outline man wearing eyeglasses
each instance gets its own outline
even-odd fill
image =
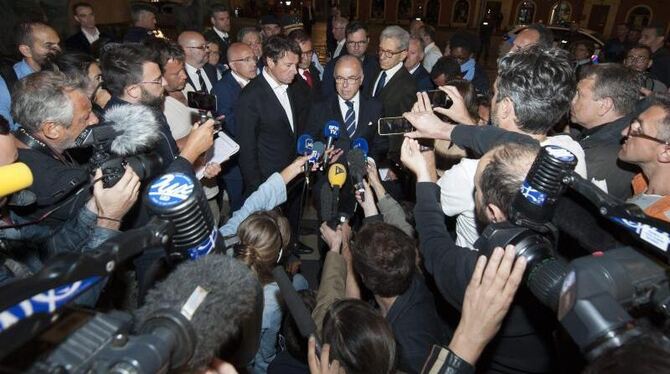
[[[656,78],[648,69],[653,65],[651,49],[647,46],[639,44],[629,49],[623,61],[625,66],[634,70],[640,73],[642,81],[642,87],[652,92],[667,92],[667,86]]]
[[[346,50],[343,54],[353,55],[361,60],[363,68],[364,76],[367,77],[367,81],[362,82],[362,91],[365,92],[367,86],[377,75],[380,69],[376,56],[368,55],[367,50],[369,43],[368,28],[364,23],[357,21],[352,21],[347,26],[345,31],[346,37]],[[322,93],[323,97],[333,96],[336,92],[335,87],[335,83],[333,80],[335,64],[339,59],[333,59],[328,62],[324,69],[322,79]]]
[[[670,123],[668,119],[670,115],[670,97],[666,94],[658,94],[652,97],[649,108],[632,121],[630,125],[622,131],[625,141],[618,153],[618,157],[622,161],[639,166],[642,172],[634,177],[632,184],[634,196],[627,201],[639,206],[650,216],[670,222]]]
[[[288,37],[296,42],[300,46],[301,52],[300,60],[298,64],[298,74],[293,84],[297,85],[302,87],[302,91],[306,95],[305,100],[312,101],[316,100],[321,93],[321,83],[319,71],[313,62],[313,57],[314,53],[313,48],[313,44],[310,36],[303,29],[298,29],[289,33]]]
[[[217,80],[216,68],[208,64],[209,58],[209,51],[206,40],[202,34],[192,31],[186,31],[181,33],[178,39],[178,44],[184,49],[185,59],[185,69],[188,77],[186,86],[184,89],[185,96],[189,91],[196,92],[202,92],[209,93],[213,85]]]
[[[257,76],[256,58],[252,49],[246,44],[238,42],[230,45],[227,52],[227,57],[230,70],[226,71],[221,80],[214,84],[212,93],[216,98],[217,103],[216,116],[225,115],[224,126],[228,133],[234,140],[238,141],[238,131],[236,123],[235,108],[242,89],[253,79]],[[243,197],[244,187],[242,176],[239,166],[238,157],[234,157],[224,165],[221,175],[223,183],[219,183],[227,192],[231,207],[230,212],[238,210],[242,205],[244,201]]]
[[[619,64],[608,63],[586,66],[581,70],[576,93],[571,103],[570,116],[572,123],[578,125],[583,129],[575,136],[585,153],[588,179],[594,182],[609,193],[621,199],[625,199],[631,196],[630,181],[634,175],[629,166],[617,162],[617,155],[620,144],[620,132],[629,125],[637,104],[639,95],[639,86],[635,72]]]
[[[382,102],[384,109],[383,117],[399,116],[411,110],[412,106],[416,101],[417,84],[403,63],[407,56],[409,44],[409,33],[405,30],[398,26],[388,26],[381,33],[378,53],[381,70],[373,83],[367,87],[368,94]],[[389,150],[391,158],[399,159],[399,154],[402,137],[395,137],[391,138]]]

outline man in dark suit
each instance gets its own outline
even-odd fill
[[[387,26],[380,35],[379,56],[381,71],[376,78],[367,88],[369,95],[380,100],[384,105],[384,117],[400,116],[405,112],[410,111],[412,106],[416,101],[417,84],[403,64],[408,54],[407,50],[409,46],[409,33],[398,26]],[[389,152],[389,158],[399,161],[400,148],[402,137],[396,136],[390,139]]]
[[[364,75],[368,80],[363,82],[361,90],[365,92],[369,82],[376,77],[380,69],[378,59],[374,56],[367,54],[367,48],[369,44],[369,39],[367,26],[363,23],[358,21],[354,21],[348,24],[345,33],[346,49],[342,54],[349,54],[359,58],[362,63]],[[337,59],[333,59],[325,66],[322,81],[322,95],[325,97],[334,96],[336,92],[334,78],[334,69]]]
[[[422,39],[417,36],[410,36],[410,39],[408,47],[408,53],[404,63],[405,68],[408,70],[416,82],[418,91],[427,91],[435,89],[433,82],[430,75],[422,65],[422,61],[424,57],[424,43]]]
[[[219,47],[219,64],[227,64],[227,50],[230,44],[231,19],[229,10],[222,5],[215,5],[212,7],[210,20],[212,24],[212,28],[205,31],[204,36],[207,41],[216,43]]]
[[[134,3],[131,7],[131,19],[133,24],[127,31],[123,38],[123,42],[128,43],[142,43],[146,38],[155,37],[152,32],[155,30],[157,22],[156,15],[157,9],[150,4],[144,3]]]
[[[354,56],[348,55],[340,58],[335,67],[336,94],[312,105],[307,122],[309,127],[308,132],[317,140],[325,141],[323,134],[323,125],[330,120],[336,120],[340,125],[340,136],[333,147],[343,150],[343,154],[338,162],[346,162],[346,156],[351,147],[352,141],[357,138],[363,138],[367,140],[369,147],[368,155],[378,162],[385,158],[388,148],[387,138],[377,135],[377,122],[382,114],[382,106],[380,101],[367,97],[360,90],[364,75],[361,61]],[[352,214],[355,201],[350,181],[347,181],[342,191],[340,210]],[[318,178],[312,191],[318,202],[321,185],[327,182],[327,178],[323,176]]]
[[[196,91],[209,93],[217,79],[216,68],[208,64],[209,58],[209,52],[206,41],[202,34],[192,31],[186,31],[179,34],[178,43],[184,50],[185,58],[185,69],[188,77],[186,86],[184,89],[185,96],[190,91]]]
[[[288,37],[296,42],[300,46],[301,52],[300,61],[298,65],[298,73],[293,84],[304,87],[302,90],[306,96],[304,99],[310,101],[314,101],[318,99],[321,93],[321,85],[320,74],[312,60],[312,56],[314,52],[311,38],[302,28],[291,32]]]
[[[81,2],[75,4],[72,6],[73,16],[75,20],[80,26],[80,30],[76,33],[65,40],[65,49],[73,51],[77,51],[88,54],[92,54],[91,45],[99,39],[111,41],[112,37],[104,33],[100,32],[96,26],[95,20],[95,16],[93,8],[90,4]]]
[[[224,127],[227,132],[235,141],[239,143],[239,133],[235,114],[235,110],[242,89],[253,79],[257,76],[256,59],[251,48],[243,43],[232,43],[228,50],[229,64],[230,68],[214,86],[211,93],[216,97],[217,103],[216,116],[225,116]],[[243,204],[244,185],[239,165],[239,157],[237,155],[224,164],[220,180],[220,187],[227,191],[229,198],[232,212],[238,210]]]

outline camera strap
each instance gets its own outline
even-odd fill
[[[20,141],[31,149],[42,153],[46,155],[57,159],[67,165],[72,165],[73,163],[55,151],[45,143],[35,137],[22,127],[20,127],[14,131],[13,130],[13,135]]]

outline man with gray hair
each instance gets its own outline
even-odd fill
[[[333,21],[332,31],[336,41],[335,49],[331,53],[331,59],[335,59],[347,51],[344,48],[346,40],[345,36],[345,31],[348,24],[348,19],[341,17],[336,17]]]
[[[366,87],[369,95],[383,102],[384,110],[384,117],[399,116],[410,110],[416,100],[417,84],[403,64],[408,54],[410,34],[399,26],[388,26],[381,32],[378,53],[381,70],[373,84]],[[399,156],[401,137],[394,137],[390,142],[389,152],[390,156]]]
[[[408,54],[404,63],[405,67],[410,73],[417,83],[417,87],[419,91],[427,91],[435,88],[430,75],[426,70],[422,64],[424,57],[424,51],[425,45],[422,39],[417,36],[411,35],[408,48]]]

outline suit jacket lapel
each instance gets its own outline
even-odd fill
[[[332,100],[331,98],[331,106],[332,112],[335,116],[334,120],[338,121],[340,125],[340,134],[345,134],[346,136],[346,129],[344,125],[344,117],[340,108],[338,95],[334,95]]]
[[[369,124],[372,120],[369,116],[369,112],[368,99],[360,95],[359,112],[358,116],[359,120],[358,119],[356,130],[354,134],[354,138],[364,136],[362,135],[368,131]],[[374,123],[371,125],[375,125]]]
[[[263,86],[265,87],[266,93],[270,98],[270,102],[275,103],[276,108],[279,113],[281,113],[281,117],[288,129],[294,134],[296,133],[292,129],[287,115],[277,96],[267,80],[266,80],[265,76],[261,74],[260,78],[263,82]],[[293,99],[292,101],[291,96],[289,93],[289,101],[291,102],[291,106],[292,112],[296,113],[295,112],[293,104]],[[294,125],[297,124],[295,120],[295,113],[294,116]]]

